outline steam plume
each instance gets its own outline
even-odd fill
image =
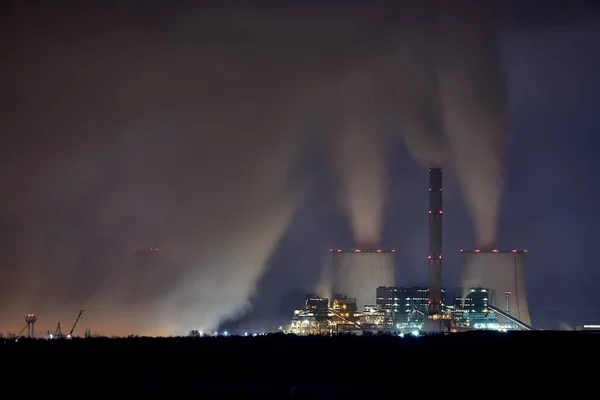
[[[378,122],[373,83],[373,79],[369,71],[363,68],[354,68],[344,77],[336,103],[342,108],[338,116],[339,130],[335,133],[332,147],[334,164],[340,179],[341,199],[351,223],[356,246],[373,249],[379,243],[382,226],[382,215],[387,188],[386,183],[384,142]]]
[[[387,92],[397,108],[405,139],[410,152],[427,167],[449,165],[451,171],[456,173],[467,205],[472,215],[478,247],[485,248],[494,246],[503,182],[503,166],[506,136],[508,131],[503,77],[499,58],[497,41],[487,14],[472,2],[435,2],[437,13],[417,9],[419,26],[409,26],[410,33],[397,38],[395,56],[382,65],[386,72],[394,64],[400,74]]]
[[[26,313],[38,313],[38,330],[53,330],[57,322],[68,323],[80,307],[87,309],[86,319],[94,331],[109,334],[176,334],[191,329],[214,329],[222,320],[244,311],[259,279],[301,196],[288,180],[288,170],[296,161],[304,110],[298,107],[307,68],[294,61],[277,60],[278,67],[266,76],[264,72],[274,61],[265,54],[258,61],[235,49],[235,40],[228,46],[211,46],[205,36],[165,36],[153,37],[153,33],[130,23],[105,36],[85,35],[86,30],[102,29],[104,21],[68,21],[61,28],[18,34],[26,25],[14,24],[13,34],[24,39],[21,48],[35,50],[11,53],[11,65],[19,65],[9,88],[22,99],[10,114],[4,112],[10,130],[1,171],[8,196],[2,197],[2,233],[12,239],[2,242],[2,264],[7,266],[0,290],[2,331],[19,331]],[[131,253],[133,247],[155,247],[176,249],[158,262],[138,262]]]
[[[470,7],[466,10],[449,7],[442,7],[441,38],[443,36],[439,75],[444,118],[452,164],[458,175],[466,203],[470,207],[478,247],[492,249],[496,241],[497,221],[499,215],[503,185],[504,159],[507,134],[509,130],[504,79],[501,68],[497,39],[491,29],[489,16],[474,7]]]

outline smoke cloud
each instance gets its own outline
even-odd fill
[[[486,248],[494,245],[503,183],[504,156],[508,126],[504,85],[496,34],[486,10],[468,2],[434,2],[434,7],[414,8],[416,17],[407,25],[408,32],[402,32],[392,41],[394,49],[381,64],[382,76],[393,76],[390,69],[395,68],[397,74],[385,92],[389,103],[394,105],[409,152],[426,167],[448,166],[450,171],[457,175],[466,203],[472,215],[478,247]]]
[[[213,329],[223,320],[246,310],[259,278],[301,198],[298,187],[288,180],[288,170],[297,161],[303,110],[298,107],[309,67],[265,53],[256,59],[247,56],[236,40],[222,47],[212,37],[194,32],[164,34],[138,24],[113,22],[115,31],[98,36],[106,22],[101,18],[77,15],[42,32],[35,30],[36,19],[46,16],[32,12],[26,23],[16,15],[11,34],[22,39],[13,47],[8,60],[12,81],[7,83],[13,100],[1,119],[9,122],[1,172],[6,194],[2,200],[3,265],[1,327],[4,332],[20,330],[26,312],[38,314],[38,331],[53,330],[57,322],[67,325],[83,307],[85,320],[94,331],[107,334],[176,334],[191,329]],[[150,247],[160,249],[148,254]]]
[[[496,242],[497,222],[500,210],[503,185],[504,163],[509,128],[506,92],[497,35],[492,31],[489,15],[475,7],[469,7],[469,13],[465,13],[460,8],[442,7],[442,25],[441,34],[443,38],[439,72],[440,82],[440,91],[449,149],[452,158],[451,165],[458,176],[465,200],[471,212],[478,248],[493,248]]]
[[[387,189],[386,172],[385,141],[378,123],[380,119],[377,110],[372,73],[365,68],[356,67],[348,71],[342,79],[338,97],[333,101],[340,109],[336,119],[338,129],[334,133],[331,146],[334,166],[338,172],[340,189],[340,198],[349,218],[354,235],[355,245],[364,248],[375,248],[380,241],[382,226],[382,217]]]

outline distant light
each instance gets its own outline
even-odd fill
[[[497,252],[500,250],[494,249],[493,248],[492,252]]]
[[[427,212],[430,214],[433,212],[430,210]]]
[[[392,249],[391,252],[394,253],[397,251],[394,249]]]
[[[432,259],[432,256],[430,255],[429,254],[427,258],[429,259]]]
[[[361,252],[361,250],[360,249],[356,249],[353,251],[357,252]]]
[[[512,252],[515,253],[518,251],[515,249],[513,249]]]
[[[442,259],[442,255],[439,255],[439,259]]]
[[[248,336],[248,332],[246,332],[245,331],[244,336]]]
[[[461,252],[463,252],[463,249],[458,250]]]
[[[443,211],[441,210],[440,209],[439,214],[443,214]]]
[[[412,333],[413,336],[417,337],[419,336],[419,332],[418,330],[414,330]]]
[[[379,253],[383,251],[381,249],[377,249],[378,254]]]
[[[478,249],[476,249],[473,251],[478,253],[481,251]]]
[[[226,330],[224,333],[224,336],[228,336],[228,332]]]
[[[404,337],[404,333],[400,333],[399,336],[399,337],[403,338]]]

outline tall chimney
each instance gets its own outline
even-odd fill
[[[429,314],[433,315],[441,313],[442,297],[441,293],[442,275],[442,172],[442,168],[429,168],[429,253],[428,257],[429,261],[428,269],[429,287]]]

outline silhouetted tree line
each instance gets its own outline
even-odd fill
[[[465,333],[421,337],[363,336],[307,337],[279,334],[261,336],[199,337],[191,335],[183,337],[163,338],[136,337],[116,338],[93,337],[68,340],[1,339],[0,358],[6,366],[34,357],[38,365],[53,364],[53,368],[37,368],[27,373],[28,379],[39,378],[66,389],[73,379],[80,385],[100,385],[104,388],[157,389],[181,388],[198,393],[216,393],[245,399],[252,394],[264,398],[352,398],[355,394],[369,392],[368,398],[398,396],[398,392],[416,383],[426,382],[427,374],[432,373],[438,385],[463,385],[467,382],[489,385],[491,389],[507,379],[524,384],[543,376],[545,384],[562,385],[575,378],[580,380],[570,390],[586,388],[586,382],[579,379],[586,374],[588,361],[597,357],[600,349],[600,335],[577,332],[469,332]],[[64,379],[64,370],[69,370],[69,380]],[[55,365],[64,361],[65,367]]]

